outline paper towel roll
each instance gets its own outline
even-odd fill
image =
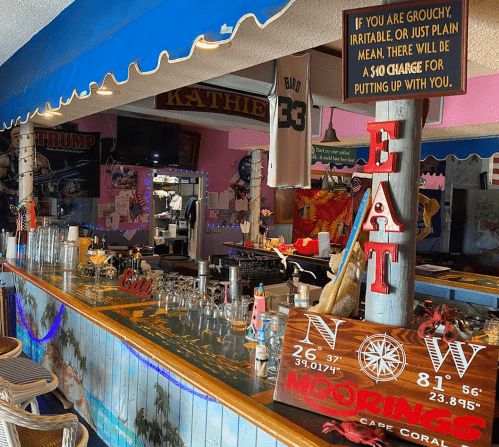
[[[323,258],[324,258],[329,256],[330,248],[330,236],[329,232],[319,232],[318,234],[319,256]]]
[[[69,226],[68,235],[67,240],[76,242],[76,245],[79,245],[79,227],[77,226]]]
[[[16,236],[10,236],[8,239],[6,255],[6,258],[11,259],[17,258],[16,257],[16,250],[17,240]]]
[[[175,224],[169,224],[169,237],[174,238],[176,237],[177,229],[177,225]]]

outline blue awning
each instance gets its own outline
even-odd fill
[[[485,138],[467,139],[426,142],[421,143],[421,161],[431,156],[439,160],[444,160],[448,155],[452,155],[461,160],[466,159],[473,155],[477,155],[482,158],[489,158],[495,153],[499,153],[499,138],[495,137],[489,137]],[[369,146],[357,148],[357,164],[360,160],[367,161],[369,157]]]
[[[295,0],[152,0],[139,2],[132,0],[76,0],[0,67],[0,129],[11,126],[19,118],[24,122],[38,109],[42,112],[49,102],[51,109],[57,109],[61,104],[70,101],[75,93],[82,97],[89,93],[91,83],[102,85],[106,74],[112,74],[118,83],[126,81],[130,64],[136,63],[141,73],[154,72],[158,67],[161,54],[166,52],[170,61],[190,58],[196,38],[202,36],[211,41],[225,41],[230,40],[240,21],[251,15],[263,26],[284,11]],[[36,20],[36,17],[28,17],[27,20]]]

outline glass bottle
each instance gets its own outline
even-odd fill
[[[119,253],[117,258],[115,257],[113,261],[113,263],[116,269],[118,277],[119,275],[120,277],[123,272],[124,266],[123,261],[123,257],[122,253]]]
[[[129,251],[128,258],[125,263],[125,269],[134,269],[133,260],[134,260],[133,255],[133,250],[130,249]]]
[[[136,252],[133,256],[133,267],[136,272],[140,274],[142,271],[141,264],[142,260],[142,256],[140,252],[140,247],[138,247]]]
[[[97,235],[94,235],[91,243],[88,248],[88,253],[97,251],[99,248],[99,239]]]
[[[106,237],[105,233],[102,237],[101,242],[101,246],[99,247],[103,250],[108,250],[108,247],[106,241]]]

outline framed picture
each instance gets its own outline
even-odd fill
[[[201,137],[199,133],[181,130],[179,136],[180,146],[179,163],[179,167],[184,169],[195,170],[197,169],[197,165],[199,153],[200,143],[200,137]]]
[[[281,189],[275,188],[274,205],[274,224],[292,224],[293,220],[294,202],[296,193],[296,189]]]

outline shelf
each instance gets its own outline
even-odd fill
[[[309,256],[294,254],[289,255],[285,255],[287,259],[305,262],[316,264],[320,265],[329,266],[329,259],[326,259],[313,256]],[[244,246],[240,244],[226,242],[222,244],[226,247],[237,249],[243,251],[265,254],[271,256],[279,256],[272,250],[262,249]]]

